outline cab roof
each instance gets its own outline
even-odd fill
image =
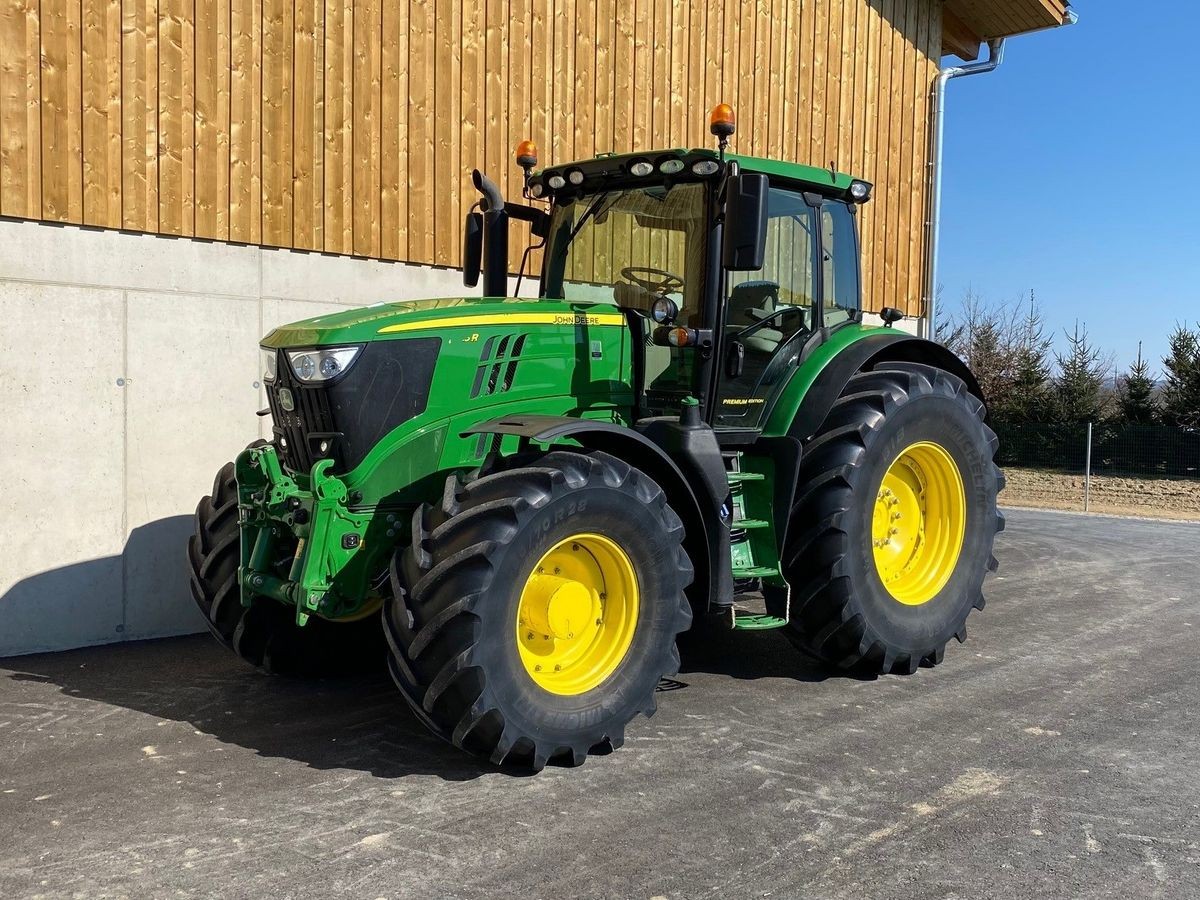
[[[573,171],[582,172],[585,182],[574,187],[581,193],[590,192],[605,184],[622,183],[626,184],[652,178],[652,174],[638,176],[629,171],[634,164],[642,161],[650,163],[656,174],[663,161],[677,159],[684,163],[684,169],[680,174],[680,178],[695,178],[690,172],[691,165],[707,160],[719,161],[719,153],[713,148],[670,148],[621,154],[601,154],[591,158],[548,166],[531,176],[530,185],[540,184],[549,192],[548,180],[555,175],[565,178]],[[760,173],[797,182],[817,189],[824,193],[845,194],[856,179],[850,175],[832,170],[798,163],[726,152],[725,160],[736,162],[743,171]]]

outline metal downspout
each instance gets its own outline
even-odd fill
[[[940,230],[942,178],[942,161],[944,148],[945,104],[946,87],[949,81],[955,78],[992,72],[1002,64],[1004,56],[1005,39],[989,41],[989,59],[980,62],[942,69],[933,85],[933,141],[929,163],[929,196],[927,225],[927,246],[924,315],[922,319],[922,336],[933,340],[936,333],[936,300]]]
[[[937,273],[940,238],[942,163],[944,147],[945,97],[947,84],[951,79],[990,72],[999,67],[1004,60],[1005,38],[989,41],[989,58],[983,61],[942,70],[935,81],[933,89],[933,141],[929,163],[929,200],[926,226],[927,232],[926,282],[924,287],[925,313],[922,319],[921,335],[933,340],[936,336]],[[1078,24],[1079,16],[1073,10],[1067,9],[1062,27]]]

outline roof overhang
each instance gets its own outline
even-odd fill
[[[946,0],[944,8],[942,50],[944,55],[954,55],[968,61],[977,60],[982,44],[991,40],[1064,25],[1068,20],[1068,0]]]

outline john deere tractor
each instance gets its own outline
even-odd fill
[[[694,626],[781,631],[804,653],[827,665],[857,672],[907,674],[940,662],[949,639],[965,640],[967,615],[984,604],[981,588],[999,529],[997,447],[977,382],[956,355],[893,327],[901,313],[885,308],[878,328],[863,322],[856,215],[873,190],[868,183],[824,169],[727,153],[733,116],[718,106],[711,125],[720,147],[611,155],[538,169],[533,145],[518,147],[526,203],[506,202],[489,178],[473,173],[480,197],[464,228],[465,281],[484,296],[380,304],[276,328],[261,343],[273,439],[251,445],[217,475],[211,496],[201,499],[189,548],[192,590],[216,638],[254,666],[291,674],[337,673],[383,661],[415,715],[446,741],[499,763],[535,769],[618,747],[632,718],[655,711],[655,686],[678,669],[677,637]],[[509,296],[509,228],[527,233],[541,263],[535,298]]]

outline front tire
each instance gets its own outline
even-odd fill
[[[626,724],[639,713],[653,714],[657,682],[679,670],[676,636],[691,623],[691,609],[683,591],[692,579],[692,567],[682,547],[683,527],[659,486],[643,473],[609,454],[553,451],[467,482],[449,478],[441,505],[424,505],[414,513],[412,545],[397,552],[392,565],[392,596],[385,602],[384,617],[392,676],[417,716],[439,735],[459,747],[498,763],[540,770],[549,760],[578,765],[592,752],[620,747]]]
[[[983,609],[982,583],[987,572],[997,569],[992,544],[1005,523],[996,506],[1004,477],[993,462],[999,441],[984,421],[985,408],[960,379],[946,371],[918,364],[886,363],[879,369],[854,375],[815,436],[805,447],[783,571],[791,588],[789,636],[801,650],[827,664],[860,672],[913,674],[919,666],[940,664],[949,639],[966,640],[966,620],[973,609]]]

